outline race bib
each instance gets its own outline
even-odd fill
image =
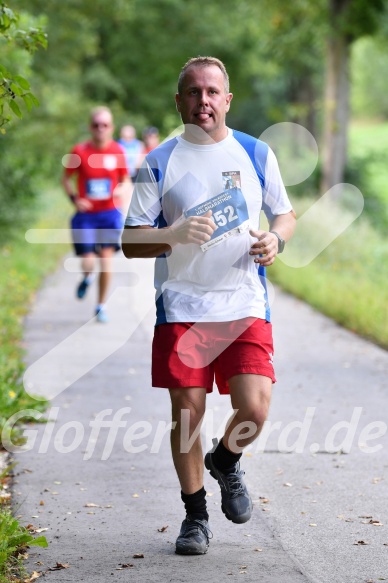
[[[86,194],[88,199],[95,200],[105,200],[111,198],[111,179],[108,178],[104,179],[91,179],[87,181],[86,186]]]
[[[196,206],[185,212],[185,217],[194,216],[203,216],[208,210],[212,210],[212,214],[211,218],[217,226],[210,240],[200,246],[203,252],[221,243],[228,238],[239,234],[245,231],[249,228],[249,220],[248,211],[245,199],[240,189],[235,187],[227,190]]]

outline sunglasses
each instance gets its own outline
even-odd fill
[[[101,127],[102,128],[106,128],[110,127],[110,124],[106,123],[93,122],[91,125],[92,128],[96,128],[96,129]]]

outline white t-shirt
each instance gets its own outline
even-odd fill
[[[229,129],[227,137],[220,142],[209,145],[198,145],[187,141],[180,136],[164,143],[148,154],[137,181],[125,224],[129,226],[149,225],[160,229],[190,215],[202,215],[210,208],[217,227],[209,243],[201,246],[194,244],[177,244],[171,253],[158,257],[155,262],[155,276],[157,319],[156,324],[171,322],[210,322],[231,321],[251,316],[266,319],[270,318],[265,282],[265,269],[257,266],[249,253],[252,243],[258,240],[249,235],[249,228],[258,229],[261,209],[270,220],[276,215],[285,214],[292,210],[273,151],[264,143],[246,134]]]

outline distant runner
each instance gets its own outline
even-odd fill
[[[122,206],[129,191],[129,178],[123,150],[112,138],[114,129],[111,111],[106,107],[97,107],[91,111],[90,124],[91,140],[76,145],[69,156],[63,178],[64,189],[76,208],[76,212],[71,221],[74,247],[76,255],[82,257],[83,278],[77,287],[76,294],[79,299],[84,298],[93,278],[96,258],[100,258],[100,271],[98,281],[98,295],[95,313],[98,322],[104,323],[108,321],[105,305],[111,276],[112,255],[120,249],[120,236],[123,224],[123,215],[117,207]],[[73,177],[77,176],[77,186],[75,189]]]

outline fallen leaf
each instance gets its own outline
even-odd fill
[[[137,553],[133,555],[133,558],[144,558],[144,554],[140,553]]]
[[[39,506],[44,506],[45,504],[45,503],[42,499],[39,504],[41,505]]]
[[[59,570],[66,569],[70,567],[70,565],[66,563],[61,563],[57,562],[55,567],[50,567],[49,566],[48,571],[54,571]]]
[[[42,574],[41,572],[33,571],[33,572],[29,579],[26,579],[24,583],[30,583],[34,581],[40,577],[42,576]]]
[[[167,524],[166,526],[164,526],[160,528],[157,529],[159,533],[160,532],[165,532],[167,530],[168,526]]]
[[[120,564],[120,567],[116,568],[116,570],[122,570],[124,569],[133,567],[134,565],[130,563],[126,563],[128,564]]]

